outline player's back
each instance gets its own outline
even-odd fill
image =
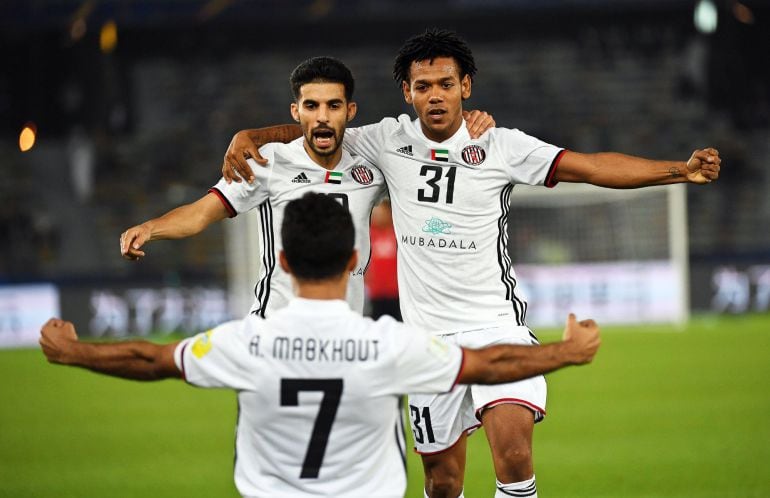
[[[253,316],[214,330],[208,335],[206,352],[199,358],[194,353],[198,338],[185,359],[185,374],[190,383],[205,386],[226,386],[238,389],[239,415],[236,442],[236,486],[245,496],[402,496],[406,486],[404,441],[399,402],[401,394],[408,392],[445,392],[451,388],[459,372],[462,354],[458,348],[447,346],[388,317],[375,322],[351,311],[346,302],[337,300],[310,300],[297,298],[266,320]]]

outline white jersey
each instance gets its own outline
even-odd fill
[[[227,184],[223,178],[210,190],[222,200],[231,217],[259,207],[260,261],[260,273],[254,290],[255,300],[250,312],[265,317],[284,306],[293,295],[290,277],[278,265],[278,255],[282,247],[280,233],[286,204],[308,192],[324,193],[336,199],[349,209],[356,231],[355,246],[359,253],[359,264],[350,276],[347,295],[348,300],[354,310],[362,312],[364,301],[364,277],[370,258],[369,226],[372,209],[387,193],[382,173],[370,163],[343,150],[342,158],[333,171],[326,170],[312,160],[303,147],[304,138],[300,138],[288,144],[270,143],[260,148],[260,154],[269,162],[265,168],[248,159],[256,180],[251,184],[244,182]]]
[[[270,497],[301,496],[402,497],[406,488],[405,451],[400,412],[400,395],[407,392],[447,392],[454,386],[462,366],[463,351],[423,332],[412,329],[386,316],[376,322],[352,311],[346,302],[339,300],[313,300],[294,298],[287,306],[265,319],[250,314],[244,320],[229,322],[210,331],[182,341],[175,350],[175,359],[187,382],[200,387],[227,387],[238,391],[239,411],[236,441],[235,481],[241,495]]]
[[[554,185],[553,175],[562,150],[516,130],[500,128],[489,129],[480,139],[472,140],[464,125],[447,141],[436,143],[425,137],[417,120],[402,114],[398,119],[387,118],[376,124],[347,130],[343,146],[379,166],[387,181],[398,242],[398,280],[404,323],[429,331],[449,331],[466,330],[484,324],[507,321],[524,326],[527,305],[518,288],[508,251],[508,216],[512,189],[515,184]]]

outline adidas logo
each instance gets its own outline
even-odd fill
[[[413,156],[412,147],[412,145],[407,145],[396,150],[397,153],[404,154],[409,156]]]
[[[311,180],[309,179],[308,178],[304,172],[301,173],[291,180],[292,183],[300,183],[307,184],[311,183]]]

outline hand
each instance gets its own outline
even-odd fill
[[[574,314],[570,313],[568,317],[563,336],[564,343],[568,345],[573,356],[572,363],[577,365],[590,363],[594,357],[601,343],[599,331],[599,327],[594,320],[589,319],[578,322]]]
[[[66,363],[67,359],[67,355],[71,350],[74,344],[78,344],[78,338],[73,323],[55,318],[51,318],[45,323],[41,329],[41,335],[39,342],[43,352],[49,362],[54,363]]]
[[[258,147],[251,139],[247,131],[243,130],[236,133],[233,137],[224,157],[222,169],[222,174],[227,183],[235,182],[240,183],[242,178],[246,179],[250,184],[255,180],[252,169],[247,162],[247,158],[253,158],[260,166],[267,166],[267,161],[259,154]]]
[[[465,119],[467,128],[470,136],[472,139],[476,139],[489,129],[494,128],[496,124],[492,116],[486,112],[477,110],[470,111],[463,111],[463,118]]]
[[[717,150],[712,148],[695,150],[687,163],[687,178],[689,182],[699,184],[709,183],[714,180],[718,179],[721,163],[721,159]]]
[[[139,249],[150,239],[152,231],[150,227],[146,224],[142,224],[130,228],[121,234],[120,241],[120,247],[121,255],[126,259],[135,261],[145,256],[145,252]]]

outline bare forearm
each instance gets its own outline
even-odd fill
[[[279,125],[268,127],[248,130],[249,138],[256,144],[263,144],[275,142],[284,143],[288,143],[302,136],[302,128],[298,125],[288,124],[286,125]]]
[[[587,154],[569,153],[564,164],[557,168],[556,177],[559,181],[570,182],[584,182],[603,187],[623,189],[687,182],[687,163],[683,161],[662,161],[652,160],[616,153],[607,153]]]
[[[181,377],[180,373],[173,362],[173,349],[175,345],[159,345],[144,341],[132,341],[119,343],[104,344],[76,342],[55,361],[59,363],[79,367],[116,377],[138,380],[158,380],[170,377]]]
[[[512,382],[551,372],[563,367],[579,363],[579,361],[564,342],[560,342],[539,346],[500,345],[471,352],[476,354],[471,364],[466,356],[466,365],[461,376],[460,382],[464,383],[487,384],[506,382]]]
[[[211,224],[227,217],[228,213],[221,201],[214,194],[210,193],[193,203],[178,207],[158,218],[149,221],[144,224],[149,228],[150,234],[149,240],[168,239],[179,239],[195,235],[201,232]]]
[[[150,230],[150,240],[179,239],[189,237],[197,234],[204,230],[208,225],[207,220],[188,205],[178,207],[162,216],[144,223]]]

